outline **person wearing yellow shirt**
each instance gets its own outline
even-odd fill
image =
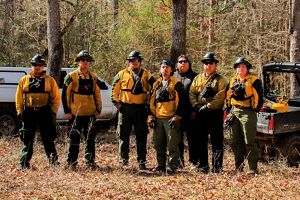
[[[180,152],[179,147],[179,143],[181,139],[180,128],[180,121],[183,115],[184,105],[185,107],[184,98],[184,86],[177,78],[172,76],[174,74],[175,66],[170,60],[164,59],[161,63],[160,73],[160,77],[154,84],[150,101],[150,107],[151,113],[155,120],[154,124],[153,141],[154,147],[156,151],[158,164],[154,171],[161,172],[165,172],[170,175],[175,173],[178,166],[179,156]]]
[[[57,135],[56,132],[56,127],[55,116],[58,110],[60,103],[60,95],[57,83],[52,77],[47,75],[43,70],[46,64],[45,60],[41,55],[37,54],[31,60],[32,71],[27,75],[23,76],[20,80],[16,92],[16,107],[17,115],[23,122],[23,126],[20,132],[20,137],[24,144],[21,154],[20,161],[18,167],[22,169],[30,168],[30,162],[33,152],[33,143],[37,127],[39,127],[40,132],[45,151],[50,164],[54,165],[58,164],[58,157],[54,142]]]
[[[225,93],[227,82],[225,78],[217,72],[217,65],[219,61],[217,60],[212,52],[208,52],[202,59],[203,67],[203,73],[196,76],[191,85],[189,94],[191,103],[193,108],[192,118],[195,120],[193,129],[197,131],[197,134],[194,134],[196,138],[194,138],[198,148],[197,151],[199,158],[197,167],[199,172],[208,173],[210,169],[208,161],[208,136],[209,134],[212,147],[212,173],[221,173],[223,166],[223,142],[224,138],[223,131],[223,109],[225,97]]]
[[[260,80],[254,75],[249,72],[252,66],[248,60],[244,57],[239,57],[236,61],[233,67],[236,71],[235,75],[230,79],[226,100],[227,111],[231,110],[231,114],[234,116],[233,124],[231,125],[232,135],[232,149],[234,153],[235,157],[235,162],[236,172],[243,171],[244,161],[247,157],[249,166],[249,170],[246,174],[253,175],[258,173],[258,167],[257,165],[259,157],[259,152],[255,137],[256,136],[257,120],[257,113],[261,108],[263,104],[263,93],[262,84]]]
[[[69,132],[70,142],[68,157],[67,162],[67,168],[69,165],[72,169],[76,169],[80,143],[80,133],[83,133],[85,141],[85,163],[88,168],[95,169],[98,167],[95,161],[95,138],[97,131],[94,125],[95,119],[100,117],[102,105],[100,90],[97,84],[98,78],[96,74],[90,71],[91,64],[94,60],[87,50],[82,50],[75,59],[79,66],[76,70],[71,72],[65,77],[62,98],[63,106],[66,117],[69,121],[70,128]]]
[[[155,80],[149,71],[141,67],[143,59],[140,52],[136,50],[129,53],[128,59],[128,67],[118,72],[114,78],[112,89],[112,93],[111,100],[119,112],[118,115],[117,138],[119,145],[119,155],[120,159],[119,162],[123,165],[128,165],[129,157],[129,144],[132,127],[133,125],[135,129],[137,152],[137,160],[139,164],[139,169],[142,170],[146,169],[146,156],[147,152],[146,149],[148,129],[147,124],[148,111],[147,110],[147,105],[149,101],[150,91]]]

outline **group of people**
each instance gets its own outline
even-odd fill
[[[229,81],[217,71],[218,61],[212,51],[205,54],[201,61],[203,65],[203,73],[198,74],[193,71],[191,62],[186,55],[180,55],[177,59],[175,64],[166,58],[160,62],[159,78],[155,79],[149,71],[142,67],[143,58],[138,50],[133,50],[127,58],[128,66],[116,74],[113,81],[111,99],[118,111],[118,121],[116,133],[119,147],[119,161],[121,165],[129,165],[129,152],[130,136],[133,126],[136,140],[138,168],[145,171],[146,165],[148,125],[153,128],[153,144],[156,151],[157,165],[152,171],[174,174],[178,167],[185,166],[184,153],[184,132],[187,136],[189,155],[189,162],[201,173],[221,173],[223,169],[223,122],[224,110],[232,117],[232,147],[235,158],[235,172],[243,171],[245,159],[248,159],[249,169],[247,174],[258,174],[258,148],[255,141],[257,114],[263,103],[262,85],[260,80],[250,72],[252,65],[243,57],[238,58],[233,67],[236,71]],[[45,60],[39,54],[32,59],[32,72],[20,80],[16,96],[17,115],[23,119],[24,124],[21,138],[24,144],[19,165],[21,169],[30,167],[29,162],[32,155],[32,147],[36,126],[40,127],[41,136],[49,162],[54,165],[58,163],[58,159],[54,143],[56,135],[54,123],[60,100],[58,88],[54,79],[43,72]],[[67,162],[69,167],[76,168],[80,142],[80,133],[82,132],[85,138],[85,162],[88,167],[95,168],[95,138],[96,130],[92,123],[99,117],[101,110],[101,98],[97,81],[97,76],[89,69],[94,58],[84,49],[77,56],[75,60],[78,64],[78,69],[68,74],[65,79],[62,95],[62,101],[65,113],[70,125],[69,130],[70,144]],[[210,138],[212,149],[212,169],[210,169],[208,158],[208,138]]]
[[[17,116],[23,121],[23,125],[20,131],[20,137],[24,144],[21,154],[19,165],[20,169],[30,168],[30,162],[33,152],[33,143],[37,127],[39,127],[42,140],[47,157],[51,165],[58,165],[59,163],[54,141],[56,137],[56,116],[61,100],[63,105],[64,112],[69,124],[68,136],[70,140],[69,151],[67,161],[67,167],[75,169],[77,165],[81,135],[83,134],[85,142],[85,163],[88,168],[95,169],[97,166],[95,162],[95,138],[97,131],[93,123],[95,119],[100,117],[102,105],[100,90],[97,84],[98,78],[96,74],[90,71],[91,64],[94,60],[88,51],[84,50],[79,53],[75,59],[78,65],[77,69],[71,72],[65,77],[63,89],[61,97],[56,81],[50,76],[45,73],[44,68],[46,65],[45,59],[40,55],[34,56],[31,61],[32,70],[29,74],[22,77],[18,84],[16,95],[16,104]]]
[[[208,158],[208,142],[209,134],[212,147],[212,172],[221,173],[223,169],[223,124],[224,108],[233,120],[231,128],[233,135],[232,148],[235,156],[236,172],[243,171],[244,160],[248,158],[249,166],[248,174],[258,174],[258,149],[255,140],[257,117],[256,113],[262,106],[263,102],[262,85],[260,80],[249,72],[252,66],[244,57],[239,57],[233,67],[236,71],[235,75],[229,81],[217,72],[218,61],[212,51],[205,54],[201,61],[203,65],[203,73],[198,75],[193,70],[189,58],[185,55],[180,55],[174,65],[169,59],[161,60],[159,78],[155,80],[149,71],[141,67],[143,59],[139,51],[134,50],[128,56],[128,67],[120,71],[114,78],[112,90],[112,101],[119,111],[117,133],[119,148],[120,163],[127,166],[129,158],[129,143],[130,135],[133,125],[135,129],[137,152],[137,160],[141,170],[146,169],[146,144],[148,131],[146,120],[153,131],[153,144],[156,151],[157,166],[152,170],[169,174],[174,174],[177,168],[184,165],[184,150],[183,137],[186,132],[189,150],[189,162],[196,167],[199,172],[208,173],[210,169]],[[150,113],[146,110],[150,107]],[[147,121],[148,113],[150,115]]]

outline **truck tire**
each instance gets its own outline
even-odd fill
[[[284,142],[281,149],[283,156],[285,156],[287,159],[288,163],[290,166],[294,166],[298,167],[300,162],[300,135],[293,135],[289,137],[284,141]]]
[[[8,110],[1,110],[0,113],[0,136],[4,137],[11,136],[15,136],[17,132],[18,128],[18,124],[16,118],[15,113],[12,112]]]
[[[268,162],[273,161],[277,159],[278,159],[279,155],[280,155],[280,151],[278,147],[268,144],[267,144],[263,142],[258,142],[259,152],[259,159],[264,162]]]

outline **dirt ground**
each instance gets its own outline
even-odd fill
[[[80,145],[79,166],[77,171],[64,168],[68,151],[68,138],[63,132],[57,141],[57,148],[59,156],[60,166],[56,167],[49,166],[45,155],[43,147],[40,142],[35,142],[33,157],[31,161],[31,169],[25,170],[18,170],[16,167],[19,159],[19,155],[22,145],[18,138],[0,138],[0,199],[286,199],[300,199],[300,169],[287,167],[284,159],[269,162],[259,163],[260,175],[248,176],[244,173],[233,174],[234,164],[233,155],[228,144],[229,135],[226,136],[224,159],[224,170],[222,174],[204,174],[195,172],[191,166],[187,164],[184,169],[178,170],[177,174],[169,176],[152,172],[150,169],[155,167],[156,163],[155,153],[151,142],[152,134],[150,133],[148,138],[148,157],[147,170],[139,171],[136,159],[136,151],[134,137],[133,135],[131,139],[131,149],[129,165],[125,167],[121,166],[118,162],[118,150],[115,137],[114,128],[98,134],[96,149],[96,161],[100,168],[94,171],[85,168],[83,160],[83,144]],[[188,158],[187,152],[185,152],[185,158]]]

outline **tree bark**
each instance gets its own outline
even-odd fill
[[[208,29],[208,49],[209,51],[212,45],[212,42],[214,38],[214,16],[213,9],[214,11],[215,2],[214,0],[210,0],[209,3],[209,7],[211,11],[211,12],[208,18],[208,26],[209,24]]]
[[[186,52],[186,26],[187,6],[187,0],[173,0],[173,16],[172,33],[172,37],[171,56],[170,57],[171,61],[175,63],[175,62],[177,58],[180,54],[185,54]]]
[[[119,4],[119,0],[114,0],[113,9],[114,7],[113,17],[114,23],[113,21],[114,25],[114,29],[116,30],[118,25],[118,18]]]
[[[13,35],[13,28],[11,25],[14,18],[14,1],[8,0],[7,0],[3,2],[4,6],[4,14],[5,18],[3,20],[3,28],[0,28],[3,30],[2,33],[0,40],[3,44],[5,41],[6,45],[6,48],[2,49],[6,58],[6,62],[10,67],[10,65],[14,65],[13,46],[13,41],[11,37],[9,36]]]
[[[290,61],[293,62],[299,62],[300,60],[300,19],[300,0],[290,0]],[[296,81],[296,79],[294,75],[293,74],[290,78],[291,84],[291,89],[290,96],[293,97],[299,95],[299,87]]]
[[[54,77],[58,84],[60,83],[60,71],[63,61],[63,45],[60,28],[60,16],[59,1],[57,0],[48,0],[47,11],[47,28],[48,50],[48,67],[47,72],[50,76]]]

